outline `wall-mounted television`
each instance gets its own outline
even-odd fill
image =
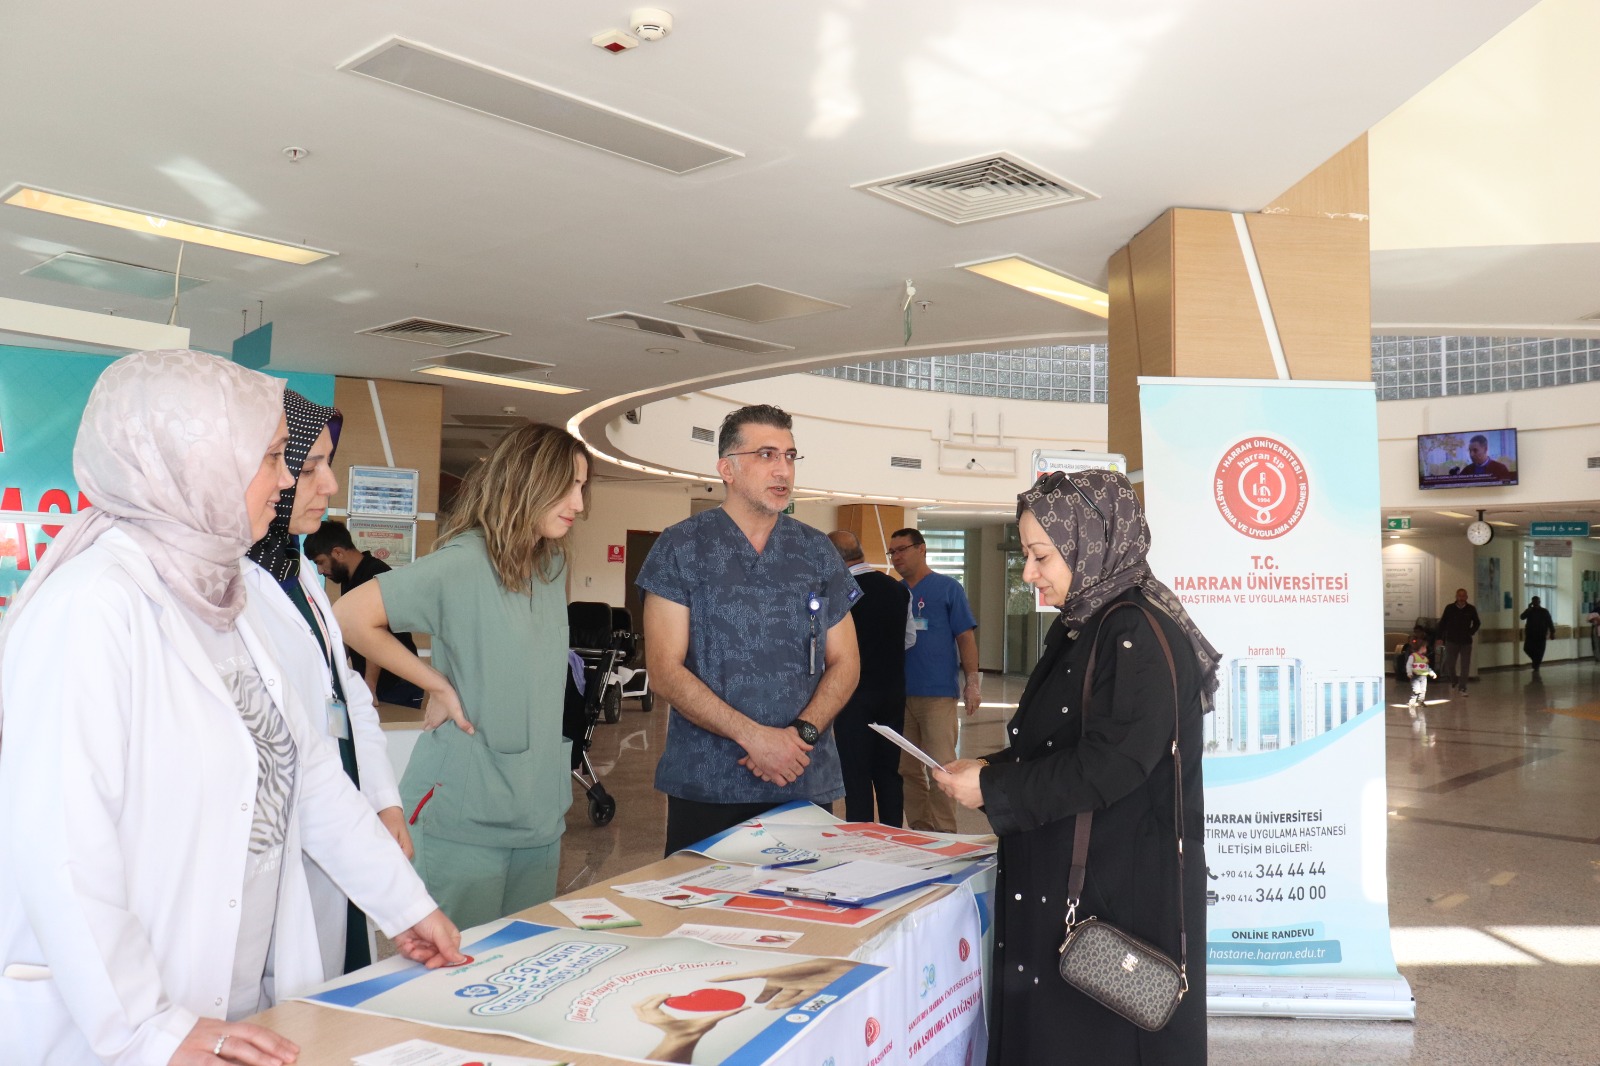
[[[1420,489],[1439,489],[1518,485],[1517,431],[1513,428],[1418,435],[1417,440],[1419,483]]]

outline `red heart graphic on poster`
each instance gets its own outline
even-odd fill
[[[693,1012],[720,1012],[738,1009],[745,1005],[746,997],[738,992],[726,989],[714,989],[702,988],[687,995],[670,997],[664,1001],[663,1006],[679,1010]]]
[[[821,835],[826,838],[832,838],[837,836],[839,834],[824,832]]]
[[[609,914],[590,914],[582,916],[584,920],[591,921],[605,921],[615,919],[617,915]]]
[[[968,942],[965,938],[960,938],[958,945],[958,952],[960,960],[966,962],[970,955],[970,946]]]
[[[675,894],[662,897],[664,900],[673,901],[679,901],[691,899],[692,897],[687,894]]]
[[[873,1017],[869,1017],[866,1023],[865,1032],[866,1045],[871,1046],[876,1040],[881,1033],[881,1026],[877,1019]]]

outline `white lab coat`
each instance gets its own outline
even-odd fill
[[[310,716],[307,731],[320,737],[335,759],[339,759],[338,744],[327,719],[327,701],[333,694],[327,661],[323,656],[321,640],[269,572],[248,559],[243,565],[249,594],[245,615],[274,650],[286,681]],[[359,789],[374,811],[400,806],[401,800],[378,715],[365,680],[347,667],[342,636],[313,564],[302,555],[299,583],[328,630],[347,703],[361,784]],[[306,857],[306,873],[326,979],[343,974],[347,925],[346,896],[316,861]]]
[[[0,974],[0,1059],[43,1066],[144,1066],[166,1063],[199,1016],[226,1016],[256,781],[256,752],[233,700],[147,556],[124,534],[113,529],[58,571],[11,631],[0,668],[5,714],[0,783]],[[325,744],[312,735],[274,656],[249,618],[240,617],[238,631],[295,741],[299,758],[294,809],[286,842],[275,929],[275,994],[282,999],[323,980],[301,852],[317,857],[386,932],[397,933],[428,915],[435,904]]]

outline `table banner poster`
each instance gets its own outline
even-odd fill
[[[1369,383],[1140,378],[1145,500],[1151,535],[1150,567],[1174,591],[1221,654],[1215,710],[1204,720],[1208,1005],[1209,1013],[1413,1019],[1415,1002],[1393,959],[1387,901],[1382,565],[1375,393]]]
[[[480,927],[488,932],[461,949],[474,960],[461,967],[430,970],[397,956],[325,985],[301,999],[327,1006],[448,1028],[513,1036],[569,1052],[603,1054],[632,1061],[753,1066],[777,1060],[787,1047],[805,1048],[807,1062],[857,1063],[872,1019],[890,1016],[894,982],[880,978],[885,968],[849,960],[773,953],[714,944],[688,937],[646,937],[559,928],[522,921]]]

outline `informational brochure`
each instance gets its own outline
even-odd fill
[[[462,1050],[419,1039],[413,1039],[365,1054],[356,1056],[352,1060],[353,1066],[570,1066],[567,1062]]]
[[[818,858],[795,868],[817,870],[860,859],[924,868],[942,866],[956,860],[977,860],[996,852],[994,836],[967,836],[916,831],[867,822],[844,822],[812,804],[800,802],[778,808],[684,849],[722,862],[788,868],[785,857],[815,853]]]
[[[800,940],[804,934],[798,931],[769,929],[755,929],[732,926],[706,925],[687,923],[676,928],[674,935],[692,937],[713,943],[744,947],[787,949]]]
[[[879,723],[869,723],[869,728],[881,735],[931,769],[941,774],[945,773],[942,764],[914,744],[893,728]]]
[[[656,880],[612,886],[614,890],[623,895],[679,908],[703,905],[736,892],[749,892],[765,884],[775,876],[775,872],[755,867],[715,863]]]
[[[302,999],[326,1006],[454,1029],[505,1034],[574,1053],[593,1053],[632,1061],[754,1066],[772,1061],[789,1044],[823,1022],[886,971],[881,967],[835,958],[773,954],[681,936],[654,938],[556,928],[513,920],[462,948],[474,961],[461,967],[432,970],[397,956],[327,984]]]
[[[846,906],[876,904],[943,878],[943,874],[898,865],[859,860],[843,863],[826,870],[777,878],[754,890],[755,894],[815,900]]]
[[[393,569],[400,568],[414,561],[416,556],[416,521],[407,518],[395,519],[365,517],[357,515],[346,519],[347,529],[357,550],[369,553]]]
[[[708,911],[727,910],[763,917],[847,927],[864,927],[933,891],[934,887],[923,887],[868,906],[844,906],[808,899],[749,894],[734,894],[709,905]]]
[[[604,898],[551,901],[551,905],[578,928],[585,930],[598,930],[641,926],[641,922]]]

